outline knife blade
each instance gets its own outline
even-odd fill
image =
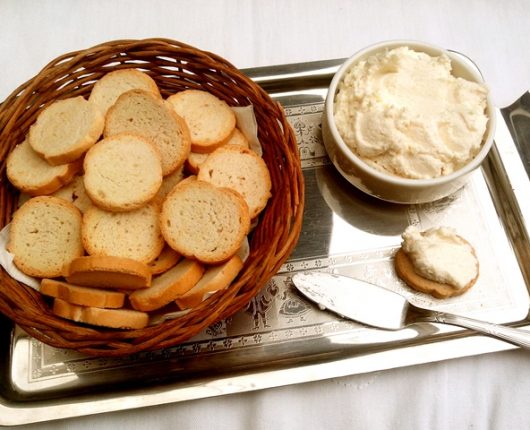
[[[321,272],[301,272],[294,275],[292,279],[295,286],[305,297],[314,302],[323,310],[327,309],[343,317],[369,326],[391,330],[396,330],[404,327],[409,304],[406,298],[396,293],[379,286],[347,276]]]

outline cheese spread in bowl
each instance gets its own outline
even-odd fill
[[[328,93],[323,121],[324,143],[332,161],[345,178],[362,190],[381,199],[401,203],[418,203],[436,200],[454,192],[464,184],[469,173],[479,166],[491,147],[495,122],[493,107],[486,88],[477,69],[464,57],[424,43],[405,41],[396,41],[375,45],[359,52],[345,62],[333,79]]]

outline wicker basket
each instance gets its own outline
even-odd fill
[[[0,106],[0,228],[9,223],[17,203],[18,193],[7,181],[5,159],[10,150],[22,140],[41,109],[53,100],[80,95],[88,97],[94,82],[109,71],[125,68],[136,68],[146,72],[156,81],[164,97],[183,89],[192,88],[207,90],[234,106],[253,105],[258,125],[258,136],[263,147],[263,157],[271,173],[273,195],[250,239],[250,255],[237,279],[228,289],[216,293],[183,317],[139,330],[124,330],[100,329],[70,322],[53,315],[47,301],[36,291],[14,280],[2,269],[0,273],[0,311],[36,339],[55,347],[74,349],[86,354],[98,356],[121,356],[142,351],[170,347],[188,339],[216,321],[226,318],[244,307],[277,271],[295,246],[301,230],[303,206],[303,180],[295,137],[280,105],[274,102],[262,89],[225,60],[218,56],[175,41],[163,39],[113,41],[84,50],[63,55],[50,63],[36,76],[16,89]]]

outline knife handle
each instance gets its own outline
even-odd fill
[[[525,349],[530,349],[530,333],[524,330],[477,320],[470,318],[443,312],[438,312],[434,311],[423,314],[421,318],[422,321],[448,324],[470,329],[488,336],[502,340]]]

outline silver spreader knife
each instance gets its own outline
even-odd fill
[[[302,272],[294,275],[292,280],[296,288],[306,297],[317,304],[322,310],[327,309],[343,317],[372,327],[389,330],[398,330],[418,322],[427,322],[448,324],[463,327],[507,342],[526,349],[530,349],[530,332],[519,329],[477,320],[444,312],[429,310],[413,305],[403,296],[397,293],[373,284],[342,275],[320,272]]]

